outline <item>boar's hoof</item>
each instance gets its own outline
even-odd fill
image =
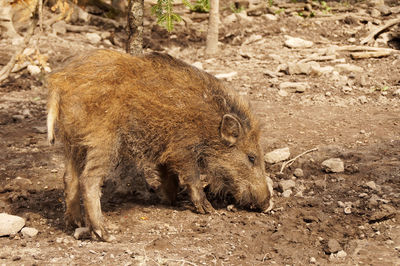
[[[67,228],[74,228],[78,227],[78,228],[83,226],[84,224],[82,218],[82,217],[74,215],[71,214],[66,212],[64,216],[64,220]]]
[[[116,238],[112,235],[108,233],[103,229],[104,230],[99,229],[95,230],[93,228],[92,233],[92,238],[96,238],[102,241],[107,242],[115,242],[116,240]]]
[[[207,214],[210,213],[215,212],[215,211],[210,202],[205,198],[201,199],[203,200],[197,202],[193,202],[194,205],[197,213],[203,214]]]

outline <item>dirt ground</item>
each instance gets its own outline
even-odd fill
[[[236,17],[236,21],[226,22],[232,11],[228,8],[221,11],[220,52],[215,58],[204,58],[205,37],[207,21],[196,14],[180,10],[185,19],[170,36],[150,18],[145,23],[145,38],[146,52],[157,50],[169,53],[190,63],[202,64],[203,68],[213,74],[236,73],[226,79],[227,85],[235,88],[242,95],[249,98],[263,128],[262,142],[265,152],[284,147],[290,147],[291,158],[313,148],[319,149],[300,157],[280,174],[281,163],[267,164],[267,170],[275,185],[275,208],[268,214],[227,208],[228,203],[218,198],[211,201],[217,210],[215,214],[197,215],[184,193],[180,196],[178,206],[166,206],[155,200],[144,200],[136,195],[110,195],[103,203],[103,211],[110,229],[117,238],[117,243],[106,243],[90,240],[74,240],[72,232],[65,229],[63,219],[63,160],[60,142],[54,147],[48,146],[46,138],[46,88],[44,84],[44,74],[30,75],[26,68],[12,74],[0,87],[0,211],[25,217],[27,226],[39,229],[39,234],[31,239],[18,234],[0,238],[0,265],[218,265],[306,265],[400,265],[400,225],[399,221],[400,193],[400,52],[395,50],[388,57],[352,60],[347,50],[334,51],[335,59],[318,61],[321,67],[334,66],[335,70],[325,73],[288,74],[283,71],[287,65],[309,57],[321,49],[336,46],[356,45],[375,27],[400,15],[395,13],[374,18],[370,15],[373,8],[362,2],[351,6],[335,2],[327,2],[333,7],[330,16],[303,17],[284,12],[274,16],[278,19],[273,21],[265,15]],[[102,23],[93,25],[99,33],[107,32],[97,44],[90,43],[84,32],[55,33],[53,28],[48,28],[30,44],[48,57],[49,66],[54,70],[72,55],[101,47],[123,50],[124,30]],[[322,170],[321,162],[330,158],[340,158],[344,163],[346,171],[339,173],[327,173]],[[285,34],[314,42],[311,48],[289,48],[284,45]],[[0,42],[0,64],[5,65],[15,48],[11,40],[4,38]],[[286,81],[308,83],[303,93],[281,88],[281,84]],[[291,194],[284,196],[278,185],[283,179],[296,181]],[[336,71],[336,65],[344,62],[361,67],[363,71]],[[296,168],[302,169],[303,175],[293,175]],[[388,47],[385,43],[377,41],[377,46]],[[396,1],[388,2],[388,6],[395,7]]]

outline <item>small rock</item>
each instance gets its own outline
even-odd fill
[[[374,181],[370,181],[366,183],[365,182],[365,186],[373,190],[377,190],[377,186]]]
[[[29,65],[28,64],[27,69],[30,75],[34,76],[40,74],[41,72],[41,70],[39,66],[33,65]]]
[[[59,237],[56,238],[56,243],[61,244],[63,242],[63,238]]]
[[[92,44],[96,44],[100,42],[101,40],[101,36],[99,34],[95,33],[86,33],[86,37],[89,41]]]
[[[290,152],[289,147],[284,147],[286,148],[277,149],[265,154],[264,158],[267,163],[275,163],[286,160],[290,157]]]
[[[313,42],[312,41],[308,41],[300,38],[293,37],[286,35],[285,36],[286,39],[284,43],[287,47],[292,48],[309,48],[313,46]]]
[[[297,92],[301,93],[306,91],[309,87],[308,83],[302,82],[282,82],[281,84],[280,82],[279,88],[280,90],[284,90],[289,89],[293,91],[293,92]]]
[[[347,214],[351,214],[351,207],[347,206],[344,208],[344,213]]]
[[[278,184],[278,188],[280,192],[283,192],[294,187],[295,187],[296,183],[295,181],[291,180],[281,180]]]
[[[358,101],[362,104],[366,104],[368,101],[367,97],[363,95],[359,97],[358,96]]]
[[[233,212],[237,212],[237,208],[232,204],[231,204],[227,206],[227,210]]]
[[[364,69],[361,67],[355,65],[349,64],[339,64],[335,65],[335,67],[338,71],[343,72],[357,72],[359,73],[364,72]]]
[[[235,14],[234,13],[230,15],[225,17],[223,20],[223,24],[225,25],[228,25],[238,20],[237,19],[237,18]]]
[[[7,213],[0,213],[0,236],[14,235],[15,234],[19,232],[25,224],[25,219],[22,218],[18,216],[6,214]]]
[[[289,189],[287,190],[286,190],[281,194],[282,196],[283,197],[287,198],[291,196],[292,192],[293,191]]]
[[[335,253],[341,250],[342,250],[342,248],[339,243],[336,239],[329,239],[327,244],[327,248],[326,249],[327,253]]]
[[[298,178],[304,177],[304,174],[302,169],[300,168],[296,168],[293,173],[294,176]]]
[[[352,88],[348,86],[343,86],[342,91],[346,94],[350,93],[352,90]]]
[[[45,134],[47,131],[47,127],[43,126],[36,126],[32,128],[34,129],[36,133]]]
[[[323,71],[318,63],[314,61],[310,61],[312,62],[304,62],[288,63],[287,66],[286,73],[290,75],[300,74],[304,74],[308,75],[313,73],[314,74],[321,74]]]
[[[197,61],[198,62],[195,62],[191,65],[197,68],[202,70],[203,68],[203,64],[202,63]]]
[[[344,165],[343,161],[339,158],[331,158],[322,162],[322,167],[324,171],[328,172],[337,173],[344,172]]]
[[[262,17],[268,20],[275,21],[278,19],[276,15],[270,14],[265,14],[260,17]]]
[[[278,95],[283,96],[281,97],[285,97],[288,96],[288,92],[285,90],[279,90],[278,93]]]
[[[326,187],[326,181],[323,179],[317,179],[319,180],[315,180],[314,183],[314,184],[316,188],[325,189]]]
[[[315,258],[316,257],[311,257],[309,262],[311,263],[309,264],[315,264],[317,262]]]
[[[90,238],[90,231],[88,227],[78,227],[80,228],[76,228],[74,234],[73,233],[74,238],[78,240],[81,239],[86,239]]]
[[[57,22],[52,25],[53,33],[57,34],[59,33],[63,35],[64,34],[66,34],[66,22],[63,20],[61,20]]]
[[[339,252],[338,250],[337,257],[338,258],[344,258],[348,255],[347,254],[344,250],[340,250]]]
[[[34,237],[38,234],[38,230],[34,228],[28,227],[24,227],[21,231],[22,235],[25,237]]]
[[[378,206],[379,204],[378,202],[380,198],[376,195],[374,193],[374,196],[373,194],[369,200],[369,205],[375,207],[373,206]]]

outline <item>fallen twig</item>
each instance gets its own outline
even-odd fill
[[[34,33],[37,24],[39,20],[39,16],[38,11],[39,13],[38,3],[37,3],[34,10],[35,10],[32,15],[33,16],[31,24],[26,33],[24,37],[23,43],[20,46],[15,52],[8,63],[0,70],[0,83],[6,79],[7,79],[16,62],[18,57],[24,50],[25,49]]]
[[[318,148],[315,148],[308,150],[287,161],[283,162],[282,167],[281,165],[280,173],[283,173],[283,170],[287,167],[294,163],[294,161],[301,157],[301,156],[305,156],[304,155],[318,150]]]
[[[387,29],[399,23],[400,23],[400,18],[397,18],[390,20],[386,23],[383,26],[379,27],[372,32],[366,37],[362,40],[361,41],[360,43],[363,44],[369,43],[372,39],[374,39],[376,35],[378,35]]]

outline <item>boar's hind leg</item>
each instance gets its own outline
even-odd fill
[[[78,176],[82,173],[82,163],[84,159],[85,153],[84,151],[77,148],[72,148],[72,152],[67,157],[66,167],[63,179],[64,179],[64,188],[66,208],[64,219],[67,227],[72,227],[76,226],[80,227],[83,226],[83,220],[81,215],[80,198],[80,193]]]
[[[179,187],[179,180],[177,174],[172,171],[165,165],[163,164],[158,166],[158,170],[160,175],[161,181],[161,192],[164,200],[165,199],[166,200],[168,204],[175,205],[178,191]]]
[[[80,179],[80,185],[83,202],[85,209],[87,226],[88,226],[93,234],[101,240],[106,241],[111,241],[115,239],[113,236],[109,235],[104,226],[103,216],[102,216],[100,199],[101,197],[101,187],[103,178],[108,172],[110,168],[110,155],[105,152],[106,149],[97,148],[93,148],[87,152],[86,164]]]

